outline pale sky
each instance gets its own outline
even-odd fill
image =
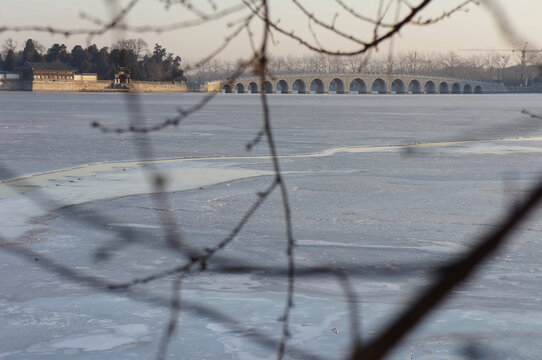
[[[446,52],[467,49],[507,49],[521,46],[506,41],[496,25],[495,20],[485,6],[469,5],[469,12],[459,12],[437,24],[429,26],[406,26],[394,40],[393,47],[395,52],[417,51],[422,52]],[[82,12],[101,19],[111,19],[109,0],[26,0],[22,1],[2,0],[0,11],[0,24],[7,26],[36,25],[66,28],[93,28],[92,24],[79,16]],[[208,54],[218,47],[232,29],[226,26],[227,22],[239,19],[242,13],[221,20],[190,28],[157,34],[152,32],[119,34],[110,32],[105,35],[92,38],[91,42],[100,46],[108,46],[120,36],[131,38],[142,37],[151,47],[157,42],[184,59],[193,61]],[[519,37],[521,42],[528,41],[531,48],[542,48],[542,44],[537,37],[542,31],[542,0],[492,0],[501,6]],[[176,4],[166,11],[163,0],[140,0],[126,19],[128,25],[161,25],[194,18],[186,9]],[[271,0],[271,13],[274,19],[279,19],[282,26],[312,40],[307,24],[307,18],[288,0]],[[69,50],[76,44],[86,45],[86,36],[67,37],[40,32],[8,32],[0,33],[1,44],[10,37],[19,42],[19,51],[27,38],[34,38],[47,47],[56,42],[66,44]],[[366,41],[373,35],[371,29],[342,10],[335,21],[336,27]],[[326,22],[332,22],[338,8],[335,0],[299,0],[312,12]],[[244,32],[218,56],[227,60],[250,56],[251,51],[247,34]],[[276,36],[271,47],[272,54],[301,56],[310,53],[297,43],[282,36]],[[348,5],[356,8],[360,13],[374,17],[377,13],[378,0],[344,0]],[[436,0],[423,14],[427,17],[438,15],[462,2],[458,0]],[[350,49],[355,47],[343,40],[325,34],[313,25],[322,43],[332,49]],[[205,10],[210,10],[209,3],[215,3],[221,8],[239,4],[239,0],[193,0],[194,4]],[[261,23],[255,23],[251,29],[258,35]],[[396,11],[392,6],[388,19],[393,20]],[[389,46],[385,43],[379,50],[386,53]],[[128,0],[119,0],[120,4],[127,4]],[[409,0],[415,4],[420,0]]]

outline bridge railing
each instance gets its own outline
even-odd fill
[[[373,77],[390,78],[388,77],[397,78],[419,78],[450,82],[450,81],[467,83],[479,85],[483,85],[502,86],[502,84],[492,82],[477,80],[473,80],[458,78],[429,75],[397,74],[387,74],[367,72],[368,73],[323,73],[315,72],[313,73],[293,73],[276,75],[272,74],[268,76],[268,79],[275,81],[287,78],[325,77],[336,77],[338,78],[347,76],[350,77]],[[245,76],[243,75],[232,82],[258,81],[261,79],[257,76]],[[220,81],[226,81],[225,79]]]

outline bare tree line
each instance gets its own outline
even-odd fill
[[[164,331],[156,359],[166,358],[168,346],[181,324],[178,320],[179,314],[183,309],[196,309],[209,318],[228,321],[238,328],[243,328],[236,319],[231,319],[217,308],[210,308],[184,300],[182,296],[182,282],[185,275],[197,272],[214,271],[226,274],[259,270],[254,265],[240,264],[234,267],[228,266],[227,259],[214,260],[242,229],[274,192],[281,198],[286,267],[282,269],[266,269],[269,273],[285,280],[286,293],[282,318],[282,330],[278,341],[258,329],[252,331],[252,340],[263,346],[276,348],[278,360],[290,354],[304,358],[320,358],[319,354],[309,354],[289,346],[291,315],[296,277],[320,275],[334,276],[341,285],[350,305],[350,317],[353,338],[348,358],[370,360],[383,358],[455,288],[462,283],[501,245],[509,239],[514,230],[537,206],[542,197],[542,182],[534,184],[526,199],[514,205],[494,230],[480,237],[477,246],[451,262],[445,271],[388,326],[370,340],[362,339],[358,328],[357,298],[348,282],[359,274],[359,268],[337,268],[328,264],[306,268],[297,268],[294,256],[296,243],[293,233],[289,195],[276,147],[267,95],[262,91],[261,98],[262,119],[261,128],[249,144],[244,144],[249,150],[257,146],[267,146],[273,175],[264,189],[256,190],[257,198],[236,224],[232,224],[230,233],[214,245],[201,251],[190,247],[178,236],[176,220],[163,213],[157,213],[165,233],[162,246],[179,254],[179,262],[167,270],[153,273],[145,277],[135,277],[125,282],[93,276],[62,264],[25,246],[2,246],[2,250],[29,259],[40,258],[39,266],[72,281],[83,284],[98,291],[108,292],[166,307],[170,310],[170,317]],[[355,71],[386,72],[391,66],[396,72],[435,71],[431,75],[458,76],[487,76],[489,80],[499,80],[496,70],[506,66],[513,60],[495,56],[488,64],[476,63],[478,67],[469,66],[469,72],[461,67],[469,61],[449,54],[440,59],[442,66],[437,66],[437,60],[413,53],[384,62],[369,58],[358,58],[394,36],[405,26],[429,26],[476,2],[467,0],[450,9],[441,16],[433,18],[423,17],[424,9],[436,0],[420,0],[413,3],[402,0],[380,1],[376,18],[361,13],[341,0],[334,0],[346,14],[372,26],[374,30],[361,39],[357,33],[339,28],[323,16],[309,10],[298,0],[290,0],[290,4],[301,12],[310,25],[352,42],[352,49],[337,50],[322,43],[315,31],[308,37],[296,34],[294,30],[286,27],[270,15],[271,2],[267,0],[241,0],[237,7],[223,9],[214,1],[159,1],[171,8],[179,7],[195,15],[195,20],[162,26],[145,25],[133,27],[121,21],[137,4],[138,0],[133,0],[123,7],[117,2],[111,2],[112,20],[93,19],[94,28],[66,29],[47,26],[24,25],[13,27],[0,27],[0,33],[10,31],[41,31],[65,35],[82,34],[93,36],[110,31],[169,31],[186,29],[197,23],[204,23],[225,14],[240,13],[236,25],[226,37],[224,43],[187,69],[187,74],[195,74],[209,80],[213,77],[235,79],[250,72],[260,77],[262,82],[271,74],[298,72],[308,69],[318,72],[333,72],[342,67]],[[130,118],[129,124],[121,128],[110,128],[96,121],[93,126],[105,132],[132,133],[138,140],[140,158],[152,158],[152,147],[149,141],[142,145],[141,138],[150,139],[152,131],[160,131],[168,127],[181,126],[185,118],[205,107],[216,95],[210,94],[188,109],[179,109],[176,118],[166,119],[158,126],[149,126],[145,123],[142,106],[137,96],[126,96]],[[277,34],[288,37],[318,54],[300,60],[289,58],[272,58],[269,53],[269,44]],[[217,59],[224,46],[241,33],[247,33],[254,53],[238,64],[224,63]],[[166,179],[158,171],[149,178],[154,190],[153,200],[157,204],[167,204]],[[170,294],[149,294],[143,286],[161,279],[167,279],[171,284]],[[103,228],[107,221],[98,214],[83,214],[77,220],[98,228]],[[131,245],[136,234],[129,232],[117,232],[118,241],[114,244],[118,250]],[[262,29],[260,38],[253,31],[255,25]],[[113,258],[95,255],[104,261],[117,261]],[[42,199],[46,203],[61,206],[52,199]],[[3,167],[3,171],[15,177],[17,173]],[[396,16],[390,15],[394,7],[398,8]]]
[[[398,54],[390,58],[385,56],[376,55],[351,57],[317,54],[302,56],[273,56],[269,58],[268,65],[269,73],[274,76],[297,74],[339,74],[343,73],[386,74],[391,70],[392,74],[444,77],[480,81],[503,83],[508,86],[518,86],[521,82],[521,70],[519,57],[509,52],[493,52],[474,55],[456,52],[427,54],[412,51],[404,54]],[[217,58],[204,65],[186,74],[190,85],[195,89],[206,82],[227,79],[232,72],[237,68],[239,61],[230,61]],[[540,61],[540,56],[532,55],[528,61],[527,77],[529,86],[535,81],[542,82],[538,76],[539,72],[536,66]],[[252,75],[249,71],[243,75]]]

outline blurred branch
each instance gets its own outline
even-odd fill
[[[383,358],[421,321],[456,288],[470,277],[480,265],[508,239],[513,230],[529,216],[542,198],[542,182],[535,185],[528,198],[516,206],[466,254],[453,259],[444,272],[387,327],[371,341],[362,343],[360,326],[359,299],[352,284],[352,277],[368,275],[394,276],[396,271],[360,264],[344,264],[337,268],[328,264],[301,268],[297,266],[294,255],[296,244],[293,233],[292,210],[273,132],[268,95],[261,90],[260,98],[262,117],[261,127],[246,145],[246,150],[251,150],[265,139],[273,172],[271,180],[264,190],[260,192],[226,236],[215,244],[200,251],[188,246],[178,234],[176,219],[169,213],[158,214],[160,224],[165,233],[163,249],[172,250],[183,256],[180,262],[170,268],[122,282],[93,276],[56,262],[40,253],[0,238],[1,249],[30,261],[37,258],[39,266],[56,275],[98,291],[121,295],[137,301],[143,301],[169,309],[169,318],[160,341],[156,359],[166,359],[168,347],[178,327],[181,311],[192,310],[216,320],[227,322],[229,326],[250,335],[250,339],[263,347],[276,350],[279,360],[290,354],[299,358],[319,359],[318,355],[287,347],[290,336],[290,320],[294,302],[296,277],[331,276],[336,278],[348,303],[351,336],[353,349],[350,359],[374,360]],[[90,36],[102,35],[111,30],[158,33],[188,28],[244,12],[227,25],[233,29],[216,49],[187,69],[192,70],[201,68],[217,57],[243,30],[247,32],[252,55],[247,60],[239,62],[226,81],[230,86],[248,69],[258,76],[261,84],[265,83],[270,72],[269,43],[274,41],[273,34],[281,34],[319,55],[348,56],[366,54],[397,34],[407,25],[431,25],[467,8],[471,4],[478,4],[477,0],[466,0],[438,17],[414,20],[434,0],[421,0],[414,6],[406,0],[379,0],[377,17],[373,19],[348,6],[343,0],[334,0],[344,12],[362,22],[372,24],[372,32],[365,41],[356,33],[337,29],[338,12],[329,23],[298,0],[290,0],[308,22],[309,40],[270,18],[270,0],[241,0],[240,4],[219,10],[216,1],[206,0],[211,10],[207,12],[189,0],[161,0],[167,9],[176,4],[197,18],[164,25],[148,25],[130,26],[124,22],[139,0],[132,0],[115,13],[111,21],[103,21],[84,13],[80,17],[98,27],[93,29],[65,29],[49,26],[0,26],[0,33],[11,31],[36,31],[67,36],[82,34]],[[181,304],[181,280],[188,275],[201,272],[228,274],[245,273],[261,270],[265,275],[286,279],[285,303],[280,318],[282,325],[279,341],[256,329],[249,329],[214,308],[183,299]],[[235,239],[275,190],[279,192],[284,229],[286,269],[239,263],[234,266],[227,264],[233,259],[220,257],[221,252]],[[207,94],[187,109],[177,108],[177,115],[154,125],[146,125],[143,106],[139,96],[126,96],[126,103],[130,120],[127,127],[109,127],[94,121],[93,126],[105,133],[129,133],[149,141],[135,143],[139,159],[153,159],[154,155],[148,134],[178,125],[189,116],[203,109],[217,94]],[[153,185],[151,197],[157,208],[170,208],[165,177],[151,164],[154,172],[147,180]],[[94,257],[106,257],[111,251],[136,242],[140,233],[118,230],[118,240],[100,248]],[[352,50],[329,49],[319,40],[317,29],[349,41],[356,47]],[[150,294],[143,286],[159,280],[171,281],[170,297]],[[489,0],[484,0],[506,33],[512,31],[501,9]],[[83,223],[102,228],[109,220],[99,214],[81,218]],[[416,273],[423,266],[430,267],[435,264],[405,264],[401,275]],[[45,208],[65,206],[52,199],[39,197],[35,200]],[[257,41],[250,25],[258,19],[262,26],[261,40]],[[397,5],[395,19],[387,20],[393,3]],[[542,117],[524,109],[523,113],[536,120]],[[390,49],[389,68],[394,65]],[[407,7],[406,14],[401,15],[402,5]]]
[[[452,16],[455,12],[463,11],[467,12],[469,10],[465,8],[471,4],[479,5],[481,3],[477,0],[466,0],[451,10],[443,12],[439,17],[433,18],[422,19],[414,20],[411,23],[415,25],[429,25],[434,24]]]
[[[420,297],[415,300],[373,340],[366,345],[358,344],[350,359],[369,360],[383,359],[397,344],[408,333],[457,287],[467,279],[500,247],[507,241],[515,229],[531,215],[542,199],[542,181],[533,186],[527,197],[521,202],[511,207],[508,214],[497,223],[501,224],[498,228],[489,231],[479,239],[478,245],[464,255],[451,262],[445,274],[426,290]]]
[[[400,21],[392,26],[389,30],[382,35],[375,38],[369,42],[361,42],[361,46],[359,49],[351,51],[335,51],[312,45],[300,36],[295,35],[293,31],[287,30],[273,22],[269,23],[270,28],[296,41],[300,44],[308,49],[319,53],[338,56],[343,55],[348,56],[359,55],[364,53],[371,49],[377,47],[382,42],[390,38],[397,33],[415,17],[420,12],[434,0],[424,0],[417,6],[412,9],[409,14]],[[244,0],[242,1],[262,20],[262,16],[257,12]]]

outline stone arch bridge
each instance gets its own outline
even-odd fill
[[[497,93],[504,92],[504,85],[496,83],[426,76],[361,74],[293,74],[269,77],[262,83],[259,77],[247,77],[238,79],[234,81],[216,81],[207,84],[207,91],[212,92],[237,93],[260,93],[297,94],[306,94],[310,93],[323,94],[345,94],[352,93],[365,94],[369,93],[378,94],[460,94],[483,93]]]

